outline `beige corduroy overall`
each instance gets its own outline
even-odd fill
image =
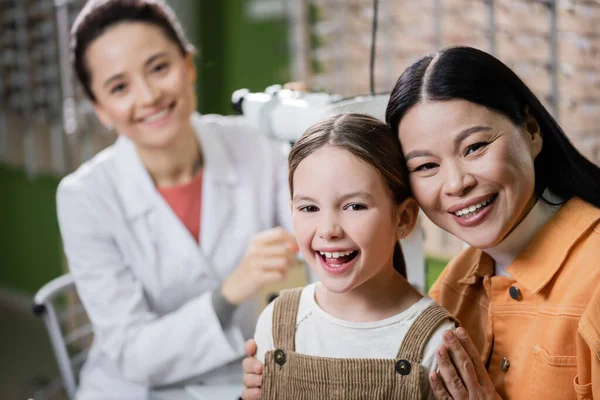
[[[273,315],[273,337],[276,350],[269,351],[265,354],[265,358],[261,399],[271,400],[338,399],[403,399],[418,400],[422,399],[420,358],[428,339],[438,326],[446,319],[456,320],[443,308],[436,304],[429,307],[418,317],[409,329],[398,351],[396,359],[348,359],[319,357],[300,354],[295,352],[295,338],[298,307],[302,288],[283,291],[275,301]]]

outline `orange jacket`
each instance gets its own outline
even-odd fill
[[[474,248],[468,248],[451,261],[430,291],[431,296],[460,320],[481,353],[496,388],[503,398],[537,400],[600,399],[600,209],[578,199],[571,199],[559,209],[549,222],[544,225],[525,249],[506,270],[512,277],[494,276],[494,262],[488,255]]]

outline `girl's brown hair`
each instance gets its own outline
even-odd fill
[[[408,184],[408,175],[399,143],[389,126],[373,117],[361,114],[350,113],[332,116],[310,127],[294,145],[289,155],[289,184],[290,192],[293,197],[293,179],[296,168],[305,158],[317,150],[327,145],[345,150],[364,162],[379,172],[384,179],[395,204],[401,204],[407,197],[411,196],[410,188]],[[396,243],[393,258],[393,267],[406,279],[406,268],[404,258],[399,243]]]

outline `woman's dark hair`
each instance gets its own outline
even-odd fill
[[[74,68],[78,78],[90,100],[95,101],[95,97],[91,88],[91,76],[86,60],[86,52],[91,43],[104,33],[108,28],[123,22],[140,22],[152,24],[162,29],[167,38],[177,45],[183,56],[195,52],[194,48],[187,39],[181,26],[171,8],[162,0],[89,0],[78,15],[71,30],[71,56]]]
[[[413,64],[399,78],[391,94],[386,113],[386,120],[397,137],[402,118],[414,106],[422,101],[443,101],[455,99],[462,99],[481,105],[505,115],[516,125],[522,125],[530,115],[538,121],[543,141],[542,149],[535,161],[536,192],[540,197],[544,190],[548,189],[566,201],[574,197],[578,197],[595,206],[600,208],[600,168],[584,157],[571,143],[555,120],[532,92],[510,68],[488,53],[469,47],[453,47],[441,51],[434,55],[428,55]]]
[[[289,184],[290,192],[293,197],[293,179],[295,171],[301,161],[317,150],[325,146],[336,147],[347,151],[373,168],[381,174],[391,194],[395,204],[400,204],[411,194],[408,182],[408,174],[398,141],[386,124],[368,115],[350,113],[332,116],[310,127],[293,146],[289,155]],[[401,247],[397,241],[394,249],[393,258],[393,265],[396,271],[406,278],[406,267]]]

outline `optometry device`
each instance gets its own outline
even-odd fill
[[[237,113],[242,114],[247,118],[249,124],[262,134],[281,140],[294,142],[312,125],[331,115],[342,113],[358,113],[367,114],[384,121],[386,106],[389,99],[389,93],[344,98],[338,95],[321,92],[307,92],[285,89],[280,85],[269,86],[264,92],[251,92],[246,89],[240,89],[234,92],[231,99],[233,108]]]

